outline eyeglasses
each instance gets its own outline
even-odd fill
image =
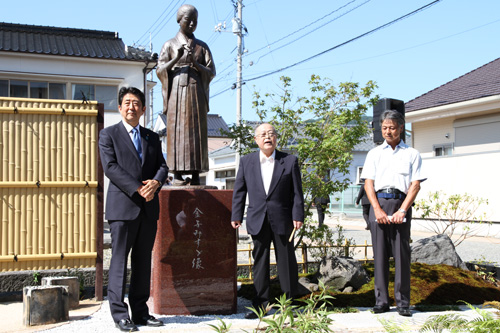
[[[272,137],[270,138],[275,137],[278,135],[274,132],[270,131],[269,132],[258,134],[260,135],[256,135],[256,137],[261,138]]]

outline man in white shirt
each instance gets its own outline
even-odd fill
[[[277,260],[278,274],[281,288],[288,298],[292,298],[297,295],[298,271],[293,239],[289,241],[292,230],[302,227],[304,219],[304,204],[300,170],[297,157],[276,150],[277,136],[274,127],[265,122],[256,128],[254,138],[260,150],[242,157],[240,161],[238,172],[234,186],[233,195],[231,224],[236,230],[242,224],[247,194],[249,199],[247,214],[247,231],[252,237],[254,248],[252,253],[254,260],[253,272],[256,295],[252,303],[255,309],[266,307],[269,301],[270,293],[270,274],[269,270],[270,254],[270,244],[273,242]],[[253,319],[258,317],[251,311],[244,316],[248,319]]]
[[[420,174],[421,165],[422,161],[419,152],[405,144],[400,137],[405,123],[403,115],[396,111],[391,110],[383,112],[380,118],[382,134],[385,140],[383,144],[373,149],[368,153],[362,172],[361,178],[365,180],[365,190],[371,205],[369,216],[370,229],[373,243],[375,279],[375,291],[376,303],[373,309],[373,313],[381,313],[389,311],[388,279],[389,275],[389,258],[392,252],[395,262],[395,269],[394,296],[399,314],[403,316],[411,316],[410,306],[410,269],[411,255],[409,242],[410,238],[411,207],[420,189],[420,182],[426,180]]]

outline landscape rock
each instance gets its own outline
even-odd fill
[[[339,257],[330,255],[322,259],[317,276],[318,281],[320,281],[326,286],[332,287],[340,291],[344,290],[347,287],[351,287],[357,290],[370,281],[368,274],[359,261],[348,257]]]
[[[448,236],[443,234],[439,234],[430,237],[418,240],[411,244],[411,262],[417,262],[431,265],[444,264],[464,269],[468,268],[457,253],[454,244]]]
[[[299,285],[299,295],[304,295],[309,294],[309,293],[318,291],[319,289],[317,282],[311,280],[305,277],[302,277],[298,279]]]

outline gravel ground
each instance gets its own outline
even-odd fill
[[[218,325],[220,322],[218,318],[231,323],[231,326],[251,329],[256,326],[256,321],[244,319],[244,313],[247,312],[246,306],[251,306],[251,302],[245,299],[239,298],[238,305],[237,314],[225,316],[206,315],[204,316],[166,316],[154,315],[158,318],[166,325],[164,326],[155,328],[139,326],[140,331],[178,332],[215,332],[208,324]],[[105,333],[118,330],[112,320],[107,299],[102,304],[101,309],[88,317],[77,321],[72,321],[65,325],[46,330],[52,332],[100,332]]]

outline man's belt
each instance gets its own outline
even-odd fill
[[[402,199],[406,198],[406,194],[405,193],[398,190],[399,189],[391,188],[386,188],[379,190],[376,194],[377,198],[394,199]]]

